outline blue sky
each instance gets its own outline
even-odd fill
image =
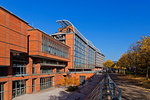
[[[119,59],[121,55],[127,51],[130,45],[130,44],[135,42],[143,36],[148,35],[150,32],[150,0],[1,0],[0,5],[2,6],[23,19],[28,22],[36,28],[38,28],[43,31],[49,34],[55,33],[59,27],[59,26],[56,22],[56,20],[65,19],[70,20],[84,36],[93,43],[96,47],[100,49],[102,53],[106,56],[105,60],[110,59],[114,61]]]

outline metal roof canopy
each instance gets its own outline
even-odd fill
[[[70,21],[66,20],[57,20],[56,22],[64,28],[68,26],[72,26],[74,29],[74,33],[75,33],[79,36],[90,46],[94,49],[96,49],[97,52],[100,52],[100,50],[95,47],[92,42],[86,39],[79,31],[78,29],[77,31],[77,29]]]
[[[74,28],[73,24],[67,20],[57,20],[56,22],[62,26],[64,28],[68,26],[72,26]]]

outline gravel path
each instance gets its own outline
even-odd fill
[[[150,100],[150,89],[146,89],[139,86],[138,85],[138,84],[127,79],[122,79],[121,76],[120,76],[116,74],[110,74],[110,75],[115,82],[122,91],[122,100]]]
[[[17,97],[12,100],[65,100],[70,93],[65,91],[65,88],[48,88],[50,89],[41,90],[41,91],[37,93],[27,94],[20,96]]]

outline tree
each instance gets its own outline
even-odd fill
[[[146,36],[143,36],[142,40],[139,41],[140,47],[140,52],[139,52],[141,57],[143,58],[141,59],[144,59],[146,67],[146,76],[147,80],[149,77],[149,73],[150,61],[150,37]]]
[[[110,68],[113,66],[114,62],[110,61],[112,60],[107,60],[104,64],[105,67]]]
[[[117,69],[121,68],[115,64],[113,67],[113,68]]]
[[[128,64],[129,59],[127,54],[125,52],[124,55],[123,53],[121,57],[117,62],[117,66],[119,66],[122,71],[123,69],[125,74],[125,70],[128,66],[129,68],[129,62]]]
[[[130,48],[129,52],[130,50],[129,54],[132,60],[132,64],[135,68],[135,76],[137,76],[137,70],[139,66],[138,67],[139,63],[139,59],[140,57],[139,53],[140,49],[140,45],[139,42],[135,42],[137,43],[133,43],[130,47]]]
[[[67,75],[67,77],[65,77],[59,81],[59,84],[63,86],[78,86],[80,84],[79,79],[78,79],[75,77],[70,77],[70,79]]]
[[[149,78],[150,62],[150,36],[143,36],[142,39],[140,39],[135,43],[131,45],[129,50],[128,50],[126,54],[125,52],[117,62],[117,65],[120,66],[121,70],[124,67],[129,68],[133,68],[134,66],[135,72],[135,77],[137,74],[142,75],[146,75],[147,80]]]

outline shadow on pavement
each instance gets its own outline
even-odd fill
[[[53,95],[49,97],[49,100],[66,100],[67,96],[69,93],[62,91],[60,93],[59,91],[59,96],[57,96]]]
[[[139,86],[141,85],[135,82],[131,82],[133,81],[127,79],[121,78],[122,77],[116,74],[110,74],[111,77],[118,86],[122,91],[122,100],[150,100],[150,89],[146,89]]]

